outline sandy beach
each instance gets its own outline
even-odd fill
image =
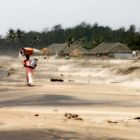
[[[139,60],[102,60],[73,58],[69,59],[49,57],[45,59],[41,56],[36,57],[39,59],[38,64],[33,76],[34,80],[34,86],[29,88],[26,84],[25,70],[22,65],[23,59],[16,57],[16,58],[1,56],[0,63],[0,138],[2,140],[49,140],[53,139],[66,140],[121,140],[140,140],[140,85],[140,64]],[[77,114],[82,119],[70,118],[65,117],[65,113]],[[63,81],[52,82],[50,79],[62,79]]]

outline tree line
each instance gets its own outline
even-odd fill
[[[110,43],[115,42],[120,42],[126,44],[133,50],[140,50],[140,32],[136,31],[136,26],[134,25],[129,25],[131,26],[127,29],[124,27],[114,30],[111,27],[98,25],[98,23],[95,23],[92,25],[88,23],[83,22],[74,27],[64,28],[59,24],[54,26],[54,27],[49,30],[47,28],[41,32],[32,31],[26,32],[20,29],[15,30],[13,29],[9,29],[5,37],[0,37],[0,49],[9,49],[17,51],[17,49],[27,46],[34,47],[38,49],[46,47],[51,44],[54,43],[66,43],[69,45],[73,43],[77,43],[82,45],[83,47],[87,49],[91,49],[95,47],[102,42],[106,42]]]

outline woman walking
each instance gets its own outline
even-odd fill
[[[32,59],[34,58],[30,59],[30,57],[32,54],[33,49],[32,48],[26,49],[28,48],[22,48],[20,52],[22,56],[25,56],[26,58],[23,62],[23,64],[25,68],[26,74],[27,84],[28,86],[32,86],[33,84],[33,80],[32,75],[35,68],[36,68],[38,59]]]

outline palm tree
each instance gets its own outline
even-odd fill
[[[38,37],[34,37],[33,42],[34,46],[37,47],[37,46],[40,41]]]
[[[74,40],[73,36],[70,36],[67,41],[66,44],[69,48],[74,42]]]
[[[22,31],[19,29],[18,28],[16,32],[18,40],[20,40],[22,37],[23,31]]]
[[[17,40],[20,45],[24,46],[25,44],[25,32],[19,29],[17,29],[16,32],[17,36]]]
[[[15,43],[17,39],[17,35],[14,29],[9,29],[8,32],[7,36],[7,40],[10,42],[10,46],[11,46]]]

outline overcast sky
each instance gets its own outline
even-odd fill
[[[37,31],[41,31],[45,28],[49,27],[50,28],[57,24],[62,24],[63,27],[69,27],[74,26],[82,22],[83,21],[93,24],[96,22],[100,24],[101,25],[106,25],[110,26],[114,29],[124,26],[128,28],[130,24],[135,24],[139,29],[140,27],[140,0],[0,0],[0,34],[5,35],[9,28],[13,28],[15,29],[19,28],[26,31],[34,30]]]

